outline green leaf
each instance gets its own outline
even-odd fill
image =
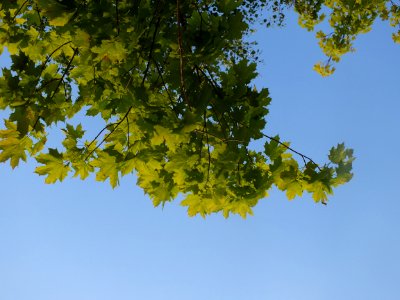
[[[298,181],[294,181],[289,184],[288,185],[286,191],[287,198],[290,200],[294,199],[297,196],[301,197],[303,193],[303,188],[302,184]]]
[[[13,169],[18,165],[20,160],[27,161],[26,151],[30,148],[32,144],[32,140],[26,136],[21,138],[19,133],[17,130],[17,126],[13,123],[5,120],[5,124],[7,128],[6,130],[0,130],[0,162],[4,162],[10,159],[10,164]]]
[[[78,162],[74,162],[72,166],[75,171],[73,177],[77,177],[79,176],[81,180],[83,180],[87,178],[94,170],[93,166],[88,163],[84,161],[76,161]]]
[[[118,165],[116,161],[116,158],[112,156],[106,152],[101,152],[97,158],[91,162],[91,165],[97,168],[98,168],[96,175],[96,180],[100,181],[104,181],[108,179],[110,180],[110,185],[114,188],[118,185],[119,181],[118,171]]]
[[[63,154],[58,152],[58,150],[56,149],[49,148],[49,152],[46,154],[43,153],[38,155],[36,158],[37,162],[43,164],[44,166],[37,167],[34,172],[40,175],[47,176],[45,179],[46,184],[55,183],[57,180],[61,182],[68,174],[70,170],[70,166],[64,162],[63,158]]]
[[[39,165],[35,172],[46,177],[47,184],[63,180],[72,168],[75,176],[85,179],[94,172],[98,181],[109,180],[112,187],[117,187],[121,175],[137,174],[137,183],[149,196],[157,206],[178,197],[184,198],[182,205],[187,206],[189,216],[219,213],[226,217],[234,213],[246,218],[259,200],[266,197],[271,188],[277,187],[290,199],[308,192],[318,201],[326,202],[334,188],[352,179],[353,151],[340,144],[329,152],[329,163],[316,164],[299,150],[291,150],[289,142],[282,143],[277,135],[271,138],[263,132],[271,132],[265,126],[271,100],[268,90],[254,87],[259,60],[257,47],[248,38],[263,11],[277,21],[264,21],[279,25],[285,22],[282,8],[288,6],[299,14],[300,25],[311,31],[326,18],[329,32],[319,31],[316,38],[327,60],[316,65],[315,69],[324,76],[332,74],[336,63],[347,53],[353,51],[352,44],[357,35],[369,31],[376,17],[380,17],[396,27],[400,22],[398,6],[389,2],[353,1],[350,8],[347,2],[299,0],[292,5],[286,2],[220,0],[216,1],[181,1],[179,5],[154,1],[100,1],[76,1],[2,1],[0,13],[0,52],[6,47],[11,56],[11,64],[2,69],[0,80],[0,109],[4,111],[6,128],[0,131],[0,162],[9,161],[13,168],[29,156],[36,159]],[[63,152],[48,147],[47,132],[56,136],[59,129],[65,136],[64,140],[50,139]],[[254,151],[253,141],[265,143],[263,151]],[[399,41],[396,33],[393,40]]]

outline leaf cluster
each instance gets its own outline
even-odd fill
[[[352,152],[341,144],[331,150],[329,156],[331,164],[319,165],[306,156],[294,150],[277,136],[273,137],[264,134],[270,99],[268,89],[257,90],[250,84],[256,76],[256,58],[253,46],[245,41],[259,9],[271,7],[269,1],[153,0],[132,1],[124,0],[16,0],[2,2],[0,13],[0,52],[6,47],[11,56],[12,66],[3,69],[0,79],[0,109],[10,112],[0,133],[0,162],[9,161],[13,168],[30,155],[40,164],[35,172],[45,177],[46,184],[61,181],[71,174],[82,179],[94,172],[98,181],[108,180],[114,188],[122,176],[135,173],[140,187],[149,195],[155,205],[162,205],[182,194],[183,198],[181,204],[187,207],[189,215],[205,215],[220,212],[226,217],[232,213],[246,217],[259,200],[267,196],[267,191],[274,186],[285,192],[289,199],[302,195],[304,191],[311,193],[314,201],[325,203],[333,188],[350,180],[353,157]],[[86,135],[85,124],[76,124],[71,120],[80,112],[84,112],[88,118],[97,117],[105,121],[105,125],[94,138]],[[319,16],[320,4],[305,1],[294,6],[304,19],[303,25]],[[64,140],[58,149],[46,147],[48,130],[56,124],[63,124]],[[263,152],[249,149],[249,142],[261,139],[266,143]],[[340,3],[323,2],[336,10]],[[356,7],[369,6],[363,2],[354,2]],[[78,97],[73,97],[72,89],[78,88]]]

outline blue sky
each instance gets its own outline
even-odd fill
[[[33,173],[35,165],[30,162],[13,169],[2,163],[0,174],[1,193],[0,204],[0,300],[38,300],[175,299],[202,299],[345,300],[349,299],[384,300],[398,299],[400,271],[400,198],[398,193],[400,178],[399,138],[400,120],[400,88],[398,72],[400,68],[400,47],[391,41],[391,27],[378,22],[371,33],[359,37],[356,43],[357,52],[345,56],[332,77],[323,79],[312,70],[313,63],[324,58],[313,35],[298,27],[294,20],[289,20],[286,28],[261,30],[254,36],[263,52],[264,63],[259,67],[260,76],[255,83],[269,88],[273,99],[265,133],[279,134],[283,139],[291,141],[293,147],[323,163],[331,146],[343,141],[355,150],[354,178],[350,183],[336,190],[327,207],[314,204],[308,195],[289,202],[282,193],[274,191],[255,208],[255,216],[243,221],[239,216],[226,219],[219,215],[209,217],[204,220],[200,217],[189,218],[176,201],[162,208],[153,208],[151,202],[136,185],[134,176],[125,177],[114,191],[108,184],[96,182],[92,177],[85,181],[70,178],[57,185],[45,185],[44,180]],[[3,55],[1,64],[7,64]]]

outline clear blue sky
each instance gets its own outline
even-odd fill
[[[263,51],[264,64],[260,65],[257,85],[269,87],[273,99],[266,131],[291,141],[293,147],[321,162],[325,161],[329,148],[338,142],[344,142],[355,149],[354,179],[347,185],[338,189],[327,206],[315,205],[308,196],[288,202],[283,194],[274,191],[255,208],[255,216],[244,220],[237,217],[226,219],[219,215],[208,217],[205,221],[201,217],[189,218],[177,202],[158,208],[153,208],[151,202],[135,184],[134,176],[124,178],[118,188],[113,191],[108,184],[87,180],[67,179],[62,184],[45,185],[43,179],[33,173],[34,163],[22,165],[13,171],[5,164],[0,165],[0,300],[87,300],[132,299],[215,300],[219,299],[274,300],[391,300],[399,299],[400,258],[400,142],[399,138],[400,122],[400,47],[391,41],[391,28],[378,23],[372,32],[359,38],[356,44],[357,52],[344,57],[333,77],[323,79],[312,70],[312,65],[323,57],[312,34],[298,27],[295,21],[289,21],[286,28],[260,31],[255,37]],[[3,55],[1,65],[7,63]]]

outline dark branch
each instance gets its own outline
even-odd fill
[[[207,178],[207,182],[209,181],[209,177],[211,164],[211,157],[210,148],[208,132],[207,126],[207,122],[206,111],[204,111],[204,127],[206,138],[207,145],[208,157],[208,165]]]
[[[159,26],[160,26],[161,17],[158,17],[153,34],[152,41],[149,52],[147,64],[144,74],[142,82],[142,86],[143,85],[145,81],[150,67],[152,55],[154,48],[156,38]],[[158,4],[156,10],[155,14],[157,14]]]
[[[37,4],[35,6],[35,11],[37,12],[40,22],[41,31],[42,30],[44,30],[44,26],[42,17],[40,13],[40,10]]]
[[[179,68],[180,76],[180,87],[182,95],[184,101],[188,106],[190,110],[191,106],[186,94],[186,90],[184,78],[184,70],[183,49],[182,32],[181,25],[181,21],[180,0],[177,0],[177,13],[176,11],[177,17],[178,37],[178,42],[179,50],[178,48],[179,54],[180,64]]]
[[[72,42],[73,41],[70,41],[66,42],[58,47],[49,54],[46,59],[43,63],[42,65],[42,69],[41,71],[42,73],[46,65],[50,60],[53,54],[63,47],[64,46]]]
[[[175,105],[174,105],[172,97],[166,84],[163,77],[162,72],[159,67],[157,62],[156,62],[153,57],[153,61],[156,67],[158,73],[160,77],[165,90],[166,90],[167,94],[168,94],[169,100],[173,110],[174,111],[177,118],[179,117],[178,113],[176,111]]]
[[[265,134],[263,134],[263,136],[273,141],[274,141],[283,146],[292,152],[302,157],[302,158],[305,164],[306,163],[305,161],[306,159],[312,163],[317,166],[317,167],[321,172],[321,168],[318,165],[318,164],[314,162],[311,158],[297,151],[292,148],[281,142],[277,139],[273,137],[269,136]]]
[[[198,133],[205,134],[213,137],[225,143],[231,142],[238,143],[244,143],[244,141],[235,139],[223,138],[222,138],[210,133],[211,132],[205,132],[207,131],[195,129],[193,132]]]
[[[127,123],[127,149],[130,149],[130,127],[129,118],[127,115],[126,119]]]
[[[53,78],[43,83],[40,87],[36,88],[36,90],[34,91],[38,92],[45,88],[46,87],[50,84],[56,81],[58,81],[62,79],[60,78]]]
[[[110,125],[115,125],[115,126],[102,140],[93,150],[89,152],[85,159],[86,160],[105,142],[110,135],[116,131],[116,130],[127,117],[133,107],[131,106],[119,122],[108,125],[97,135],[87,147],[88,148],[98,137],[101,133],[102,132],[108,128],[106,127],[112,126]]]
[[[117,31],[117,36],[119,36],[120,32],[120,27],[119,12],[119,0],[115,0],[116,10],[116,15]]]
[[[40,114],[36,119],[34,124],[32,128],[32,131],[35,130],[36,127],[39,122],[39,121],[41,118]]]
[[[12,21],[14,21],[23,8],[27,3],[28,2],[30,1],[28,0],[26,0],[19,8],[16,12],[12,19]]]
[[[66,68],[53,93],[49,99],[48,101],[50,102],[53,98],[57,92],[59,88],[59,87],[64,80],[65,77],[69,70],[76,55],[78,51],[78,48],[75,48],[74,51],[73,55],[70,60]]]
[[[116,124],[114,123],[110,123],[112,124],[107,124],[96,136],[96,137],[92,139],[92,140],[86,147],[86,148],[90,148],[90,147],[97,139],[102,133],[110,127]]]

